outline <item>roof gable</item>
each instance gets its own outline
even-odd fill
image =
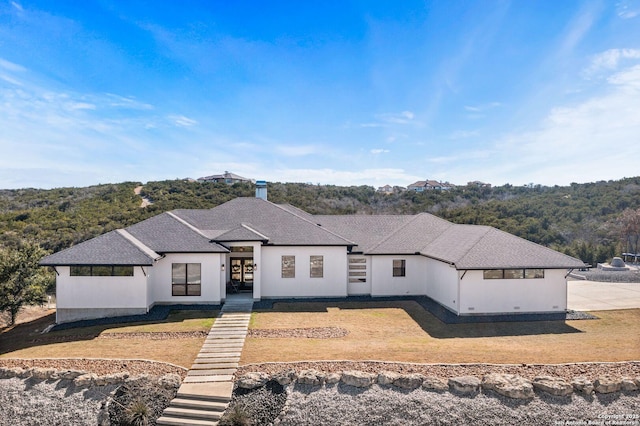
[[[228,250],[218,244],[210,242],[210,240],[198,232],[169,213],[162,213],[126,228],[129,233],[149,247],[157,252],[163,253],[188,252],[209,252],[218,253],[227,252]]]
[[[149,252],[145,252],[127,237],[116,231],[112,231],[107,233],[83,242],[61,251],[45,257],[40,261],[40,265],[45,266],[99,265],[112,265],[145,266],[152,265],[155,260],[160,257],[157,253]]]
[[[353,245],[354,243],[328,229],[325,229],[317,224],[271,202],[258,198],[237,198],[208,210],[177,210],[173,213],[180,217],[216,240],[221,241],[221,236],[232,230],[236,229],[244,223],[260,234],[268,236],[269,244],[280,245]]]

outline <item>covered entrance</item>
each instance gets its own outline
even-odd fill
[[[253,292],[254,270],[254,263],[253,258],[243,257],[244,258],[236,257],[231,257],[230,262],[231,267],[230,274],[230,278],[233,285],[235,288],[237,285],[237,290],[241,292]]]

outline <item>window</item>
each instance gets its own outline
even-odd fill
[[[544,279],[544,269],[497,269],[493,270],[483,270],[483,278],[486,279]]]
[[[201,263],[172,263],[172,296],[201,296]]]
[[[366,257],[360,257],[350,256],[348,262],[348,271],[349,283],[367,283],[366,261]]]
[[[281,263],[281,278],[295,278],[295,256],[282,256]]]
[[[231,252],[253,252],[253,246],[234,246],[230,247],[230,249]]]
[[[525,269],[525,278],[528,279],[543,279],[544,277],[544,269]]]
[[[484,270],[483,274],[483,278],[486,279],[503,279],[503,271],[504,270],[501,269],[497,270]]]
[[[322,278],[323,276],[323,256],[310,256],[310,277],[313,278]]]
[[[405,277],[406,275],[406,260],[404,259],[394,259],[393,262],[393,277]]]
[[[524,277],[524,270],[520,269],[505,269],[504,272],[504,279],[523,279]]]
[[[70,276],[134,276],[133,266],[116,266],[94,265],[89,266],[71,266],[70,271]]]

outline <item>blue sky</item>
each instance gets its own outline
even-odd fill
[[[564,184],[640,176],[640,0],[600,1],[449,1],[182,1],[56,1],[0,0],[0,188],[84,186],[93,184],[197,177],[229,171],[254,179],[345,185],[407,185],[417,180],[434,179],[460,184],[477,179],[495,184]]]

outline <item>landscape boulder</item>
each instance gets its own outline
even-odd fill
[[[330,373],[326,376],[325,383],[330,385],[334,385],[340,382],[342,376],[341,373],[339,373],[333,372],[335,373]]]
[[[486,390],[492,390],[499,394],[510,398],[519,399],[530,399],[535,397],[535,395],[532,383],[528,380],[520,376],[511,374],[491,373],[483,377],[482,384],[482,388]]]
[[[580,392],[586,395],[592,394],[594,390],[593,382],[588,379],[584,377],[575,377],[571,383],[575,391]]]
[[[573,388],[572,384],[567,382],[563,379],[558,377],[546,376],[539,376],[534,378],[532,384],[534,388],[545,392],[555,396],[567,396],[573,393]]]
[[[80,370],[63,370],[58,372],[58,375],[61,380],[74,380],[75,378],[87,373],[86,371]]]
[[[401,387],[399,388],[407,389],[411,390],[416,389],[421,386],[424,380],[424,376],[420,374],[415,373],[413,374],[402,375],[393,382],[394,386]]]
[[[270,378],[268,374],[263,372],[249,372],[240,377],[237,381],[237,387],[245,389],[253,389],[264,386]]]
[[[396,379],[397,380],[400,376],[400,374],[395,372],[385,371],[383,371],[378,374],[377,383],[380,385],[392,385]]]
[[[448,382],[444,379],[437,377],[433,377],[429,376],[424,378],[422,385],[422,389],[439,392],[446,392],[449,388]]]
[[[73,380],[74,386],[78,388],[91,387],[95,382],[97,378],[97,375],[92,373],[88,373],[77,377]]]
[[[319,386],[323,384],[325,380],[326,375],[318,370],[312,369],[308,369],[306,370],[302,370],[298,375],[297,382],[300,384],[304,384],[308,385]]]
[[[449,388],[453,391],[462,394],[471,394],[476,393],[480,390],[481,381],[477,377],[471,376],[462,376],[458,377],[450,378],[448,381]]]
[[[290,369],[286,371],[282,371],[273,376],[273,379],[277,381],[280,385],[285,386],[290,384],[296,380],[297,376],[297,375],[295,371],[296,370]]]
[[[616,392],[621,389],[621,380],[619,379],[608,376],[602,376],[597,378],[594,382],[594,390],[598,393],[606,394]]]
[[[371,386],[377,378],[376,374],[359,371],[346,371],[342,373],[341,381],[346,385],[363,388]]]
[[[21,377],[25,370],[19,367],[15,367],[11,368],[0,368],[0,379],[5,379],[17,377]]]
[[[163,388],[169,390],[176,389],[180,387],[182,381],[180,375],[173,373],[169,373],[171,374],[166,374],[162,376],[158,379],[158,385]],[[120,373],[123,374],[129,374],[127,373]]]
[[[639,389],[638,385],[634,379],[629,377],[623,377],[621,380],[621,389],[624,391],[636,391]]]

